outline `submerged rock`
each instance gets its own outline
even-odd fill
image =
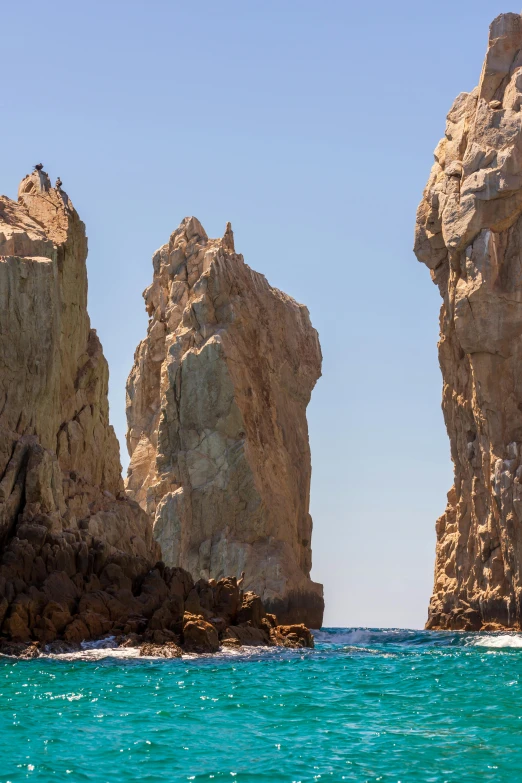
[[[182,651],[180,647],[173,642],[167,642],[160,645],[147,642],[140,647],[140,656],[150,656],[168,658],[182,658]]]
[[[415,251],[419,260],[427,265],[443,299],[440,322],[439,358],[443,377],[443,411],[450,440],[455,479],[445,512],[437,522],[437,546],[434,587],[427,628],[479,629],[486,627],[522,628],[522,386],[520,372],[522,334],[522,16],[503,13],[492,22],[487,53],[478,88],[458,96],[447,117],[446,133],[435,152],[435,161],[417,216]]]
[[[147,335],[137,349],[127,388],[128,447],[131,458],[126,492],[154,517],[154,533],[168,565],[182,567],[204,580],[245,571],[245,587],[255,591],[269,610],[273,611],[285,622],[305,622],[312,627],[321,627],[323,612],[322,586],[310,580],[312,522],[309,512],[311,465],[305,409],[321,370],[320,345],[306,308],[267,283],[266,278],[249,268],[235,251],[230,224],[221,239],[209,239],[197,218],[187,218],[153,257],[154,283],[143,293],[150,318]]]
[[[18,642],[9,642],[0,640],[0,655],[19,658],[28,660],[40,657],[40,648],[37,642],[28,643]]]

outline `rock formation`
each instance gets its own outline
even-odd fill
[[[418,211],[415,246],[418,259],[427,265],[443,299],[440,321],[439,359],[443,377],[443,411],[451,445],[455,483],[449,493],[446,511],[437,522],[437,546],[434,588],[427,627],[477,629],[497,626],[522,628],[522,377],[520,360],[522,354],[522,18],[518,14],[502,14],[491,24],[489,45],[478,88],[458,96],[447,117],[446,134],[435,150],[435,162]]]
[[[86,239],[84,226],[64,191],[51,188],[46,172],[37,170],[21,182],[18,203],[0,197],[0,513],[0,622],[4,638],[52,640],[63,632],[69,637],[89,638],[111,625],[92,613],[79,621],[72,618],[85,595],[117,583],[126,588],[128,580],[122,569],[128,561],[134,576],[147,573],[160,556],[159,546],[153,542],[149,519],[143,511],[124,496],[117,438],[108,421],[108,369],[96,332],[91,329],[87,312]]]
[[[47,174],[39,167],[20,184],[18,203],[0,196],[0,652],[36,656],[40,644],[60,652],[82,642],[115,633],[128,645],[144,643],[143,654],[160,654],[166,657],[180,656],[179,643],[188,651],[214,652],[221,644],[263,643],[297,647],[314,645],[306,628],[278,626],[276,618],[266,613],[258,597],[240,592],[236,579],[222,578],[218,583],[196,582],[182,568],[165,568],[158,544],[153,540],[151,518],[123,492],[118,442],[108,419],[108,369],[100,344],[87,316],[86,231],[65,191],[51,188]]]
[[[222,239],[209,239],[197,218],[186,218],[153,258],[153,283],[143,294],[150,319],[147,334],[137,349],[127,388],[128,447],[131,457],[126,492],[154,517],[154,533],[168,565],[181,567],[204,579],[245,572],[245,586],[259,594],[268,608],[284,622],[304,622],[312,627],[321,626],[323,610],[322,586],[310,580],[312,521],[308,511],[311,469],[305,409],[321,370],[321,353],[317,333],[311,326],[307,309],[267,283],[266,278],[250,269],[236,252],[230,223]]]

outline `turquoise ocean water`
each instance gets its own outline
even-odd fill
[[[122,658],[123,652],[97,649],[73,656],[20,661],[3,658],[0,663],[0,783],[24,781],[92,781],[110,783],[230,780],[239,783],[310,781],[387,781],[401,783],[488,781],[522,781],[522,636],[389,630],[333,629],[318,632],[316,650],[294,651],[271,649],[171,660]]]

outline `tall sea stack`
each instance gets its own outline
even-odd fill
[[[307,308],[268,284],[264,276],[250,269],[235,250],[230,224],[221,239],[209,239],[198,220],[187,217],[153,257],[154,281],[144,294],[149,320],[147,335],[137,349],[127,388],[128,447],[131,458],[126,492],[154,517],[154,533],[168,565],[185,567],[197,578],[216,578],[245,571],[245,587],[259,593],[268,609],[283,622],[304,622],[315,629],[322,624],[323,607],[322,586],[310,580],[312,522],[309,512],[311,465],[305,409],[321,370],[321,355],[317,332],[311,325]]]
[[[490,28],[489,45],[478,88],[458,96],[447,117],[446,134],[435,150],[435,161],[417,216],[415,251],[418,259],[427,265],[443,299],[440,320],[439,356],[443,379],[443,409],[454,466],[454,482],[445,512],[437,522],[437,545],[434,587],[427,628],[476,629],[496,627],[522,628],[522,110],[522,16],[506,13],[495,19]]]

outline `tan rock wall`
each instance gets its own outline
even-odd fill
[[[0,330],[0,354],[5,364],[0,376],[0,428],[12,434],[2,439],[4,450],[4,464],[11,451],[10,443],[20,435],[30,433],[37,436],[42,446],[56,453],[61,468],[68,473],[74,471],[89,485],[116,494],[123,489],[117,439],[108,419],[108,367],[95,331],[91,330],[87,309],[86,239],[84,227],[65,192],[52,188],[45,174],[36,172],[22,181],[19,191],[19,205],[3,197],[0,201]]]
[[[437,547],[434,588],[427,627],[455,628],[506,627],[522,626],[522,364],[522,16],[504,13],[492,22],[487,53],[478,88],[458,96],[448,115],[446,133],[435,152],[435,161],[417,216],[415,253],[429,267],[443,299],[440,322],[439,358],[443,377],[443,411],[450,440],[455,479],[444,515],[437,521]]]
[[[159,547],[153,540],[150,518],[124,495],[117,439],[108,419],[108,369],[96,332],[91,329],[87,312],[86,239],[84,226],[63,190],[52,188],[45,172],[35,172],[21,182],[18,203],[0,196],[0,638],[50,641],[63,634],[91,639],[117,622],[125,623],[143,578],[159,558]],[[119,599],[102,622],[95,617],[91,628],[77,618],[84,594],[99,591],[110,588],[103,601]],[[123,583],[128,593],[120,594]]]
[[[230,225],[222,239],[211,240],[195,218],[187,218],[153,257],[154,283],[143,293],[150,319],[146,338],[138,347],[127,387],[128,446],[131,459],[126,491],[154,516],[154,533],[167,564],[184,567],[197,578],[217,578],[246,571],[245,587],[255,591],[282,622],[305,622],[315,628],[322,624],[322,587],[310,580],[312,521],[308,512],[311,469],[305,408],[321,369],[320,345],[306,308],[268,284],[264,277],[250,269],[235,251]]]

